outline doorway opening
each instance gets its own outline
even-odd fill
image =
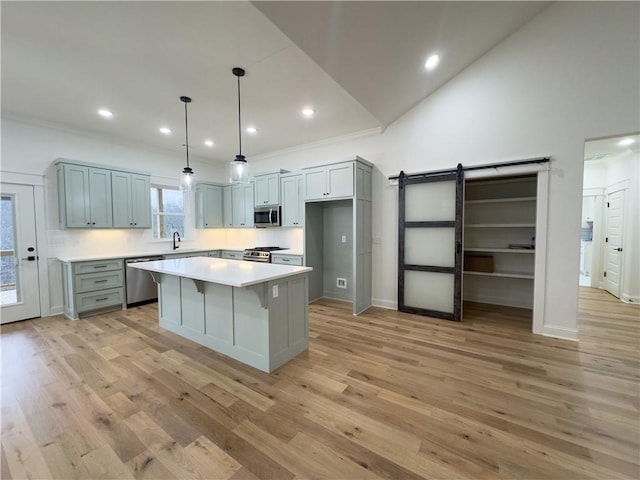
[[[639,166],[640,152],[640,134],[633,134],[585,141],[584,162],[583,195],[581,222],[579,284],[581,288],[603,289],[624,302],[633,303],[640,303],[640,276],[634,265],[640,264],[639,203],[640,170]]]

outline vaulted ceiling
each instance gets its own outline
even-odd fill
[[[539,13],[549,2],[93,2],[2,2],[1,7],[2,116],[25,121],[58,125],[175,150],[184,149],[184,106],[178,98],[182,95],[193,97],[189,109],[189,139],[193,154],[213,161],[228,162],[237,153],[238,139],[236,79],[230,71],[234,66],[245,67],[247,74],[241,81],[243,126],[255,125],[257,134],[243,133],[243,152],[249,156],[375,128],[382,129]],[[423,68],[427,56],[437,51],[442,64],[432,73]],[[99,108],[109,108],[115,115],[109,120],[96,115]],[[301,108],[312,107],[316,114],[311,118],[302,118]],[[158,133],[162,125],[172,129],[171,136]],[[216,143],[212,148],[203,144],[208,138]]]

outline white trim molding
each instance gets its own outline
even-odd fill
[[[16,172],[2,171],[0,174],[0,179],[3,183],[16,184],[26,185],[33,186],[44,186],[44,176],[26,173]]]
[[[559,339],[573,341],[578,341],[578,333],[577,329],[560,326],[549,325],[545,325],[542,331],[542,335]]]
[[[376,298],[372,298],[372,306],[388,309],[395,310],[397,310],[397,301],[388,300],[384,299]]]

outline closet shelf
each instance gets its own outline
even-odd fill
[[[482,272],[470,271],[464,271],[465,274],[481,276],[495,277],[508,278],[523,279],[527,279],[534,280],[534,275],[530,273],[493,272],[493,273]]]
[[[471,247],[467,248],[463,248],[465,252],[486,252],[504,253],[525,254],[534,254],[536,250],[532,249],[521,249],[499,248],[488,248]]]
[[[497,224],[465,224],[464,227],[467,228],[535,228],[535,223],[501,223]]]
[[[513,197],[509,198],[493,198],[489,199],[469,200],[465,201],[465,204],[469,205],[478,204],[504,203],[527,202],[531,201],[532,202],[536,202],[536,197]]]

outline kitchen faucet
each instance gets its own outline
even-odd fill
[[[178,245],[181,241],[181,239],[178,231],[174,231],[173,234],[173,250],[175,250],[179,248],[179,245]],[[176,237],[177,239],[177,244],[176,241]]]

